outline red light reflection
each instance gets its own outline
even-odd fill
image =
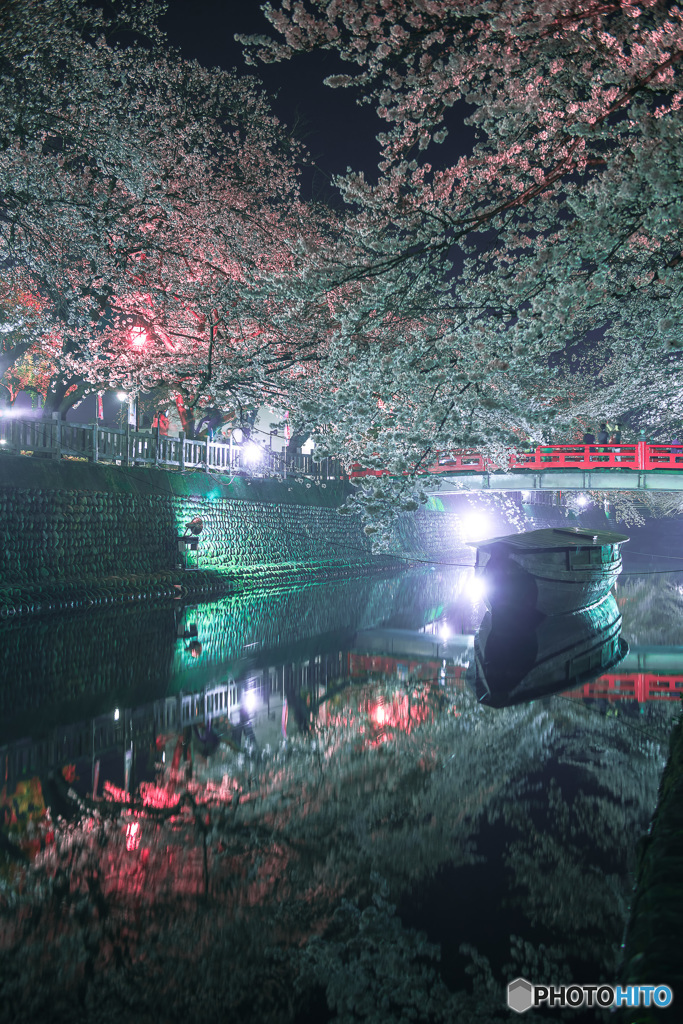
[[[129,822],[126,826],[126,850],[129,852],[135,851],[139,847],[140,841],[140,826],[139,822]]]

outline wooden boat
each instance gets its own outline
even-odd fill
[[[474,640],[474,655],[468,671],[469,683],[474,686],[479,701],[497,708],[512,705],[580,686],[609,671],[628,654],[628,644],[621,637],[621,616],[614,597],[610,594],[593,607],[567,614],[542,618],[534,625],[518,629],[510,616],[498,621],[495,613],[488,612]]]
[[[609,593],[622,569],[621,545],[630,539],[622,534],[578,528],[548,528],[496,538],[476,544],[475,572],[484,582],[486,603],[490,608],[534,611],[544,615],[562,613],[589,607],[599,602]]]

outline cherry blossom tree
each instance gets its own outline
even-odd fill
[[[137,391],[155,388],[181,397],[188,410],[211,399],[235,408],[280,394],[286,382],[302,374],[314,358],[315,336],[297,314],[290,287],[281,286],[302,271],[306,247],[323,238],[326,227],[298,200],[297,167],[303,153],[271,113],[257,82],[215,69],[209,71],[169,51],[155,23],[163,7],[151,0],[142,4],[117,3],[108,15],[76,0],[52,0],[40,5],[12,0],[0,28],[0,121],[1,129],[0,254],[5,274],[34,295],[44,314],[40,322],[22,327],[22,343],[11,350],[18,359],[31,344],[51,358],[52,373],[46,395],[45,412],[62,411],[89,390],[118,386]],[[57,355],[46,340],[59,336]]]
[[[539,440],[570,431],[577,419],[640,410],[648,422],[665,427],[682,389],[680,319],[683,12],[662,0],[580,0],[482,0],[344,0],[284,0],[262,7],[279,36],[245,39],[252,60],[278,61],[312,49],[329,51],[341,60],[326,85],[356,90],[360,103],[372,103],[387,127],[379,136],[378,178],[353,170],[336,180],[350,212],[347,228],[356,242],[356,262],[336,267],[339,282],[360,282],[338,314],[339,348],[329,366],[330,380],[342,374],[342,394],[356,390],[356,404],[339,423],[341,434],[363,436],[388,413],[413,398],[416,429],[380,430],[375,447],[380,461],[394,469],[425,450],[454,445],[507,443],[523,435]],[[393,333],[394,345],[377,345],[367,324],[379,324]]]

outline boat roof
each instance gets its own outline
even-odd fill
[[[485,550],[501,544],[520,550],[556,549],[582,547],[599,547],[624,543],[630,540],[628,536],[609,531],[587,529],[579,527],[569,527],[565,528],[546,528],[494,538],[480,542],[470,542],[470,546]]]

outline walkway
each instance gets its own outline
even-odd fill
[[[220,441],[187,439],[182,431],[178,436],[164,436],[157,428],[139,431],[105,427],[100,424],[76,424],[50,420],[3,417],[0,421],[0,445],[2,449],[16,455],[38,456],[58,460],[66,458],[94,462],[185,471],[196,470],[220,474],[240,473],[252,476],[307,476],[319,479],[339,479],[344,474],[341,465],[335,458],[316,461],[309,455],[288,455],[271,450],[250,440],[240,444]]]

